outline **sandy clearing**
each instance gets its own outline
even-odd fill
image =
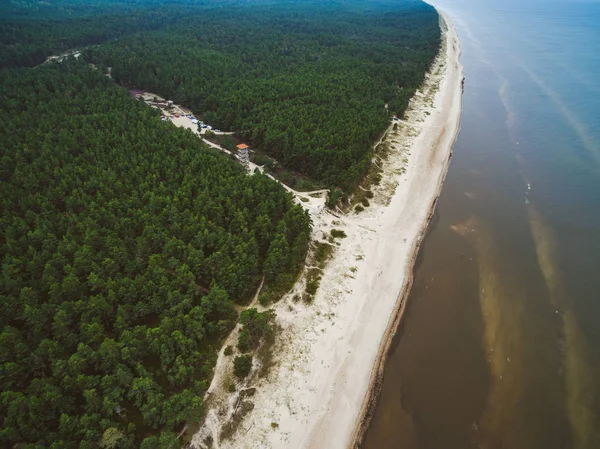
[[[192,447],[208,447],[207,441],[212,440],[212,448],[297,448],[326,449],[346,448],[359,442],[369,422],[365,418],[375,399],[385,357],[412,281],[412,271],[418,248],[432,213],[448,168],[451,150],[460,126],[463,72],[459,60],[460,53],[458,37],[449,18],[442,12],[443,48],[420,93],[413,100],[404,118],[407,123],[420,123],[422,127],[399,124],[396,132],[391,124],[386,140],[391,146],[390,155],[383,166],[383,180],[376,190],[371,206],[360,214],[334,215],[326,211],[314,215],[314,238],[318,239],[333,227],[344,230],[347,235],[324,271],[320,288],[312,305],[292,301],[293,295],[301,289],[301,284],[275,306],[279,331],[275,348],[275,363],[265,378],[254,379],[237,387],[257,387],[254,396],[249,400],[253,405],[232,437],[220,442],[220,427],[231,420],[232,413],[240,404],[238,393],[226,393],[229,366],[217,371],[210,388],[211,395],[207,420],[193,438]]]
[[[35,67],[38,67],[51,62],[54,61],[61,62],[66,58],[70,56],[74,56],[76,59],[80,57],[82,53],[78,50],[72,50],[67,52],[66,52],[59,55],[55,55],[47,57],[45,61],[40,64],[39,64]]]

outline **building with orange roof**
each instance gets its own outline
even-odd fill
[[[237,155],[238,160],[248,169],[249,167],[249,146],[243,143],[242,144],[236,145],[236,147],[239,151]]]

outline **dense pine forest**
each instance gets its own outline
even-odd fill
[[[307,255],[311,220],[281,185],[260,174],[248,175],[239,164],[207,147],[196,135],[161,120],[158,112],[131,97],[123,87],[148,89],[190,108],[211,125],[234,132],[259,152],[267,154],[286,168],[348,193],[355,189],[370,164],[373,143],[387,127],[392,114],[402,114],[437,52],[441,37],[435,10],[419,1],[205,0],[11,0],[0,3],[0,260],[0,447],[39,448],[178,448],[177,432],[202,414],[202,402],[222,341],[239,319],[243,326],[237,348],[243,354],[258,348],[273,315],[247,310],[239,317],[234,305],[248,302],[264,277],[266,289],[280,290],[294,282]],[[83,52],[81,58],[43,64],[47,57],[76,48]],[[252,367],[248,354],[233,362],[235,375],[242,378]]]
[[[222,129],[234,131],[252,147],[264,151],[286,167],[300,172],[328,186],[335,186],[349,192],[356,187],[370,164],[373,144],[389,124],[390,115],[403,112],[439,49],[439,30],[436,13],[429,7],[411,4],[377,10],[363,5],[354,9],[341,4],[293,2],[284,6],[240,6],[230,11],[210,10],[157,31],[131,35],[106,45],[90,48],[86,57],[100,67],[111,66],[116,82],[153,91],[190,107],[212,125]]]
[[[180,0],[165,7],[164,3],[156,0],[112,0],[101,2],[94,0],[64,0],[51,2],[34,0],[11,0],[0,3],[0,68],[30,66],[40,64],[49,56],[57,54],[75,47],[109,41],[134,32],[161,28],[195,12],[199,8],[186,6],[186,2]]]
[[[0,311],[0,372],[2,425],[0,447],[29,442],[32,447],[96,447],[108,437],[120,436],[119,447],[138,447],[145,435],[150,436],[144,447],[165,447],[151,431],[162,429],[164,442],[189,419],[197,418],[220,343],[236,322],[235,302],[243,301],[255,292],[262,276],[271,284],[281,276],[294,276],[306,255],[310,226],[308,216],[277,183],[262,175],[248,176],[240,165],[206,148],[194,134],[160,121],[158,113],[133,99],[129,94],[83,62],[72,61],[33,69],[0,71],[0,133],[3,137],[0,170],[2,281]]]
[[[373,143],[385,129],[392,114],[402,114],[439,49],[440,37],[437,14],[429,5],[411,0],[396,2],[323,2],[295,0],[286,3],[233,1],[215,2],[169,2],[159,9],[155,0],[143,4],[143,8],[132,8],[133,2],[116,1],[120,13],[81,17],[81,8],[73,7],[68,19],[39,22],[40,11],[30,12],[35,19],[27,20],[13,13],[2,29],[2,51],[7,64],[14,66],[42,61],[50,52],[104,41],[102,45],[88,47],[85,57],[100,68],[112,67],[114,79],[123,85],[150,90],[186,106],[217,128],[234,131],[251,146],[268,154],[289,169],[298,171],[325,185],[351,192],[358,184],[370,164]]]

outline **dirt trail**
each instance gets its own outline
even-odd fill
[[[185,128],[190,130],[195,134],[207,145],[228,155],[232,155],[232,152],[219,145],[204,138],[207,129],[199,129],[198,125],[192,122],[192,119],[187,115],[191,115],[191,111],[182,106],[175,104],[168,108],[161,105],[167,103],[167,100],[154,93],[148,92],[144,92],[135,96],[143,99],[149,105],[162,111],[163,115],[168,118],[175,126]],[[328,189],[319,190],[310,192],[299,192],[282,183],[270,174],[264,171],[264,167],[249,161],[247,169],[249,175],[253,174],[256,170],[281,184],[288,191],[294,195],[297,203],[307,210],[312,215],[317,215],[321,213],[324,208],[327,196]],[[218,135],[230,135],[235,133],[229,132],[217,131],[211,130]],[[179,115],[179,117],[169,117],[175,114]],[[314,197],[310,195],[321,195],[318,197]]]

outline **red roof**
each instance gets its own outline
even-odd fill
[[[241,150],[249,148],[246,144],[240,144],[236,146],[237,148]]]

